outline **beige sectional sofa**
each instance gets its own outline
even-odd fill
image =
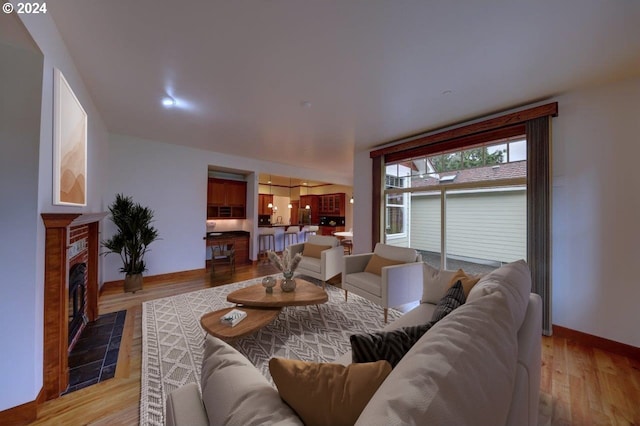
[[[537,425],[541,361],[541,301],[539,296],[531,293],[530,272],[524,260],[504,266],[481,278],[468,295],[466,303],[453,311],[424,334],[390,373],[361,412],[356,425],[450,424],[461,425]],[[297,425],[302,423],[293,410],[281,400],[278,393],[244,356],[222,341],[209,337],[206,342],[202,371],[202,397],[196,384],[187,385],[170,394],[167,401],[166,424],[171,425],[235,425],[268,424]],[[437,271],[425,264],[423,302],[385,328],[390,329],[428,322],[440,297],[446,292],[446,281],[454,271]],[[347,353],[335,361],[346,365],[350,362],[351,354]]]

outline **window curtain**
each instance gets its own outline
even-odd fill
[[[550,218],[551,158],[550,116],[546,116],[526,121],[527,150],[527,258],[532,277],[532,291],[540,295],[543,301],[543,334],[551,336],[552,330],[551,318],[550,259]]]

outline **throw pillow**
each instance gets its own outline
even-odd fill
[[[305,425],[341,425],[354,424],[362,411],[378,388],[389,374],[392,369],[388,362],[382,361],[373,363],[353,364],[346,367],[340,364],[324,363],[317,363],[297,360],[278,358],[272,358],[269,362],[270,373],[281,397],[298,415]]]
[[[307,243],[305,243],[303,248],[303,252],[302,255],[304,256],[316,258],[321,258],[321,252],[323,251],[331,248],[331,246],[325,245],[319,245]]]
[[[431,322],[435,324],[459,306],[465,303],[466,299],[461,281],[459,279],[446,293],[439,301],[432,315]]]
[[[372,274],[381,275],[381,270],[383,267],[401,264],[403,264],[406,262],[389,259],[373,254],[368,263],[365,269],[365,272],[374,273]]]
[[[356,335],[351,335],[350,340],[352,351],[352,363],[374,362],[381,360],[385,360],[389,362],[392,367],[395,367],[416,342],[431,328],[432,323],[422,325],[405,327],[393,330]]]
[[[480,280],[480,276],[470,276],[465,273],[461,268],[452,277],[449,283],[449,287],[454,286],[459,280],[461,283],[464,291],[465,301],[474,285]]]
[[[425,262],[423,262],[423,295],[420,303],[430,303],[435,305],[444,295],[450,286],[449,284],[453,275],[455,274],[455,271],[449,270],[441,270],[432,266]]]

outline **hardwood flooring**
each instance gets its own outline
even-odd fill
[[[100,314],[127,309],[127,313],[115,377],[111,379],[44,403],[38,407],[38,417],[33,425],[137,425],[139,421],[139,410],[142,338],[142,302],[154,299],[249,279],[277,272],[274,267],[268,264],[238,265],[234,275],[221,273],[216,279],[205,273],[198,277],[185,279],[173,279],[144,285],[144,289],[133,294],[123,292],[122,288],[109,288],[100,295],[99,308]],[[563,338],[543,337],[542,347],[541,424],[562,425],[640,425],[640,361],[574,343]]]

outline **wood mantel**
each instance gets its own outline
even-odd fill
[[[67,388],[69,379],[68,370],[68,253],[69,229],[74,226],[87,225],[89,233],[87,244],[88,255],[87,274],[87,316],[89,321],[94,321],[98,316],[98,273],[99,223],[108,213],[42,213],[42,218],[46,229],[45,234],[44,319],[43,389],[44,399],[47,400],[59,397]]]

